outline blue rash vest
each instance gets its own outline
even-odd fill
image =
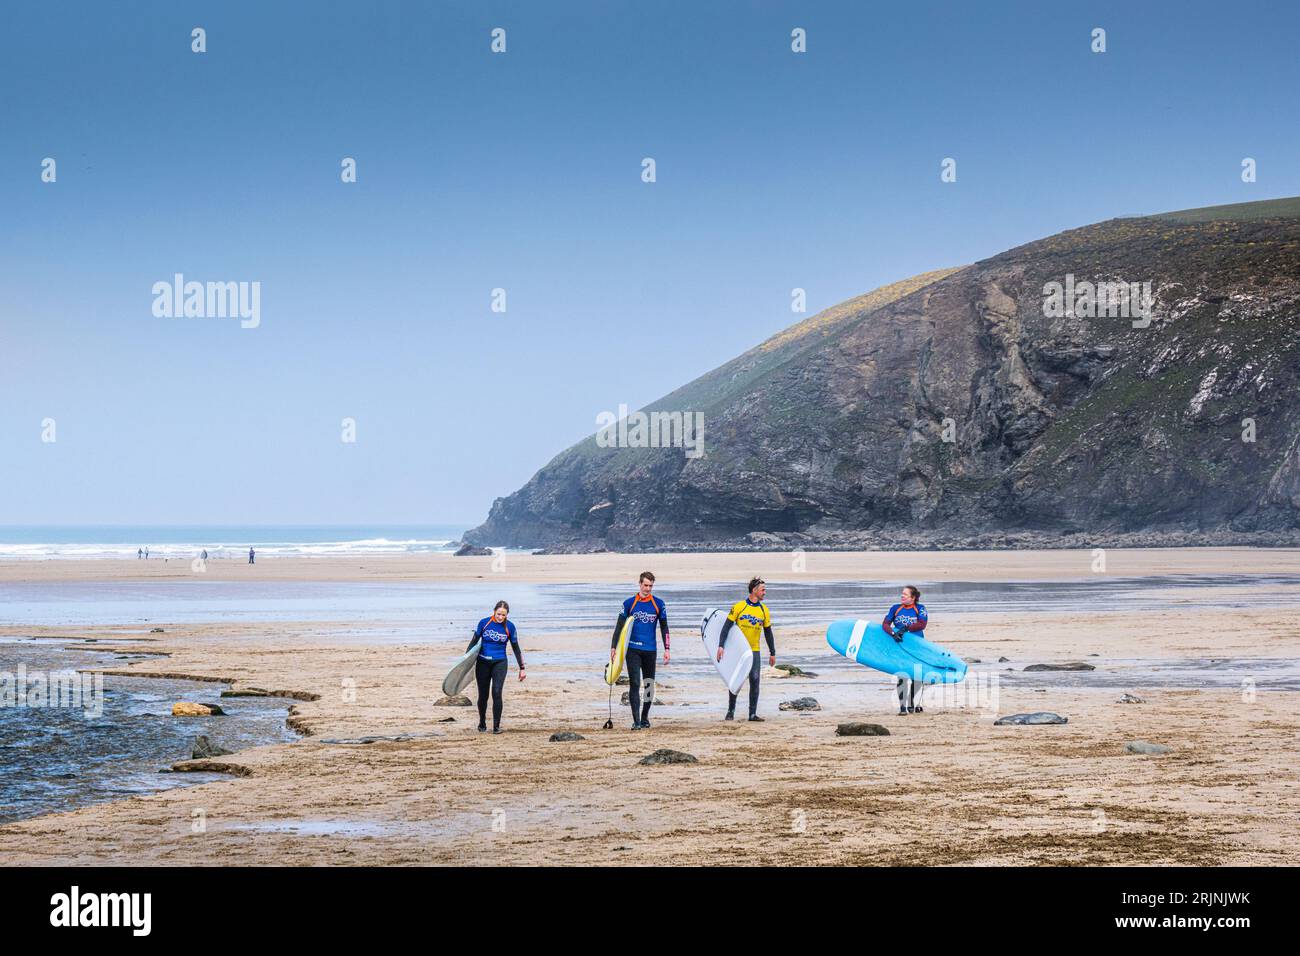
[[[653,595],[647,600],[641,600],[638,593],[623,602],[623,614],[634,620],[628,643],[629,648],[640,650],[657,651],[656,625],[666,631],[668,626],[664,601]]]
[[[486,617],[480,621],[475,630],[475,634],[482,642],[479,658],[493,661],[506,659],[506,643],[512,643],[518,656],[518,646],[517,631],[513,622],[508,620],[502,624],[497,622],[491,617]]]
[[[919,634],[924,631],[928,618],[928,614],[924,605],[918,602],[911,608],[906,608],[897,603],[891,606],[882,623],[883,630],[891,631],[894,622],[904,626],[910,632]]]

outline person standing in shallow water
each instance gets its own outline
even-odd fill
[[[251,546],[249,550],[248,563],[251,565],[255,564],[255,551]]]
[[[928,621],[928,613],[924,605],[919,602],[921,592],[915,586],[909,585],[902,588],[900,602],[891,606],[882,623],[882,628],[900,643],[907,633],[922,635]],[[897,678],[897,689],[899,704],[899,714],[923,713],[920,698],[925,685],[911,676],[899,674]]]
[[[475,669],[478,697],[479,722],[477,730],[481,733],[486,731],[486,710],[490,688],[493,710],[493,734],[502,733],[500,726],[503,709],[503,688],[508,669],[505,645],[510,644],[519,666],[519,681],[525,681],[526,673],[515,625],[508,620],[509,604],[503,600],[496,603],[492,616],[480,620],[473,632],[465,651],[470,651],[476,641],[482,641]]]

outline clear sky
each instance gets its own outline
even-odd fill
[[[920,271],[970,262],[1049,233],[1115,216],[1300,194],[1296,5],[1271,3],[557,2],[180,2],[7,4],[0,54],[0,523],[476,522],[555,453],[594,430],[597,413],[651,401],[792,323],[791,288],[806,288],[810,312]],[[155,317],[152,285],[180,273],[193,280],[261,282],[260,327],[245,330],[233,319]],[[792,28],[806,28],[808,53],[791,53]],[[356,158],[358,182],[340,182],[342,158]],[[489,51],[492,28],[506,29],[506,54]],[[1242,158],[1258,161],[1258,182],[1241,182]],[[191,52],[193,27],[207,29],[207,53]],[[1106,29],[1107,53],[1090,52],[1093,27]],[[939,181],[944,157],[957,159],[957,182]],[[642,158],[657,161],[657,183],[642,183]],[[357,420],[356,442],[340,441],[343,418]],[[506,289],[506,313],[490,310],[492,289]],[[44,158],[56,159],[57,182],[40,181]],[[57,441],[41,441],[47,417]]]

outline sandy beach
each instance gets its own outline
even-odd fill
[[[0,585],[174,581],[344,582],[497,582],[503,598],[522,583],[631,582],[642,567],[654,568],[671,613],[673,581],[768,578],[780,659],[818,673],[810,678],[763,679],[761,724],[721,722],[726,691],[704,659],[694,620],[675,622],[672,663],[661,665],[652,729],[632,733],[628,710],[614,698],[615,730],[602,730],[609,699],[601,677],[610,624],[529,638],[527,619],[519,618],[529,678],[520,684],[512,660],[502,736],[476,734],[473,708],[433,706],[443,674],[463,643],[368,643],[348,637],[358,627],[383,629],[383,621],[172,622],[158,617],[149,627],[4,625],[1,635],[158,653],[121,668],[130,674],[181,676],[285,693],[285,714],[302,738],[178,768],[216,765],[228,778],[0,826],[0,859],[9,864],[853,864],[1294,864],[1300,861],[1300,699],[1293,691],[1248,689],[1275,662],[1300,657],[1300,588],[1279,607],[1251,607],[1252,576],[1300,574],[1300,551],[1188,549],[1106,552],[1106,577],[1201,575],[1242,579],[1216,591],[1221,607],[1195,607],[1201,589],[1184,587],[1156,614],[1132,614],[1124,608],[952,615],[932,604],[933,638],[968,659],[997,704],[929,705],[923,715],[897,716],[890,677],[839,660],[827,650],[820,627],[781,627],[781,584],[797,581],[877,580],[1043,582],[1090,578],[1094,557],[1088,552],[723,554],[506,556],[504,561],[443,555],[210,562],[201,574],[179,561],[16,561],[0,563]],[[1161,662],[1213,662],[1228,675],[1211,686],[1170,686],[1158,676]],[[993,726],[994,715],[1047,710],[1070,718],[1059,726]],[[1089,662],[1093,675],[1024,675],[1028,663]],[[663,746],[693,754],[696,764],[642,767],[639,759]],[[835,728],[845,721],[879,722],[890,736],[838,737]],[[1124,743],[1141,740],[1173,748],[1161,757],[1127,753]],[[779,701],[816,697],[819,712],[779,711]],[[219,733],[219,718],[196,719],[196,733]],[[586,739],[551,743],[550,734],[566,729]],[[1146,703],[1118,703],[1126,691]]]

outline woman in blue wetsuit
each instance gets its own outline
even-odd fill
[[[466,652],[478,641],[482,642],[475,669],[478,695],[479,732],[486,732],[486,708],[490,683],[493,708],[493,734],[502,733],[500,726],[503,707],[503,689],[508,667],[505,645],[510,644],[519,666],[519,681],[525,680],[526,673],[515,625],[508,620],[509,604],[503,600],[496,603],[492,616],[482,619],[474,629]]]
[[[924,605],[919,602],[920,590],[914,586],[908,585],[901,588],[900,603],[892,605],[882,622],[882,628],[900,643],[908,632],[922,635],[928,621],[928,614]],[[909,676],[899,674],[897,686],[900,714],[923,713],[920,703],[920,693],[925,684]]]

